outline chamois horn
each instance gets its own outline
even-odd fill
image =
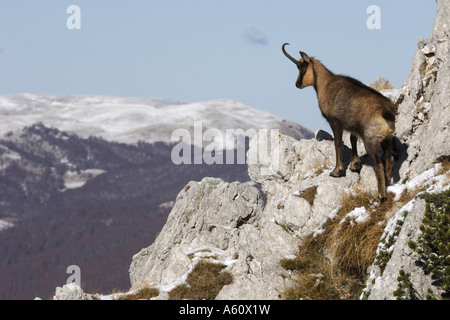
[[[285,56],[288,58],[297,65],[299,65],[299,61],[298,61],[286,52],[285,47],[287,45],[289,45],[289,43],[284,43],[282,46],[282,50]]]

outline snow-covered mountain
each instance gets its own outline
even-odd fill
[[[2,122],[0,129],[0,136],[12,131],[40,122],[47,127],[57,128],[58,130],[76,134],[81,137],[97,136],[109,141],[133,144],[140,140],[150,143],[159,141],[170,142],[173,131],[179,128],[186,129],[193,133],[194,121],[201,121],[203,131],[214,127],[224,133],[226,129],[253,129],[257,130],[263,128],[280,129],[281,132],[297,138],[308,138],[313,135],[310,131],[299,125],[268,112],[262,111],[235,101],[223,99],[193,103],[165,99],[129,98],[125,97],[89,95],[15,94],[0,96],[0,115]]]

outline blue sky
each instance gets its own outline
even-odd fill
[[[270,0],[133,0],[125,1],[103,0],[39,0],[0,0],[0,95],[14,93],[93,94],[176,99],[194,102],[219,98],[233,99],[299,123],[313,130],[329,130],[329,126],[320,114],[314,89],[309,88],[299,91],[294,85],[297,75],[296,67],[282,55],[281,46],[285,41],[290,43],[288,50],[295,57],[300,49],[317,58],[334,72],[354,77],[367,84],[379,76],[387,77],[395,87],[400,87],[407,78],[419,37],[427,38],[431,33],[436,7],[435,1],[379,0],[318,1]],[[68,5],[77,4],[81,10],[81,30],[69,30],[66,25]],[[370,15],[366,11],[370,5],[378,5],[381,10],[381,30],[369,30],[365,23]]]

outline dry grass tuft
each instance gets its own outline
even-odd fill
[[[159,290],[155,288],[144,288],[133,294],[125,295],[124,295],[119,298],[119,300],[148,300],[153,297],[155,297],[159,295]]]
[[[383,234],[385,223],[385,214],[377,212],[373,212],[369,221],[362,223],[351,223],[347,221],[341,224],[335,224],[324,240],[327,249],[334,262],[338,265],[340,269],[347,274],[358,275],[364,275],[365,271],[373,262],[376,254],[376,250],[381,236]]]
[[[372,263],[375,257],[376,251],[380,238],[384,231],[387,220],[386,214],[394,206],[394,194],[389,193],[387,201],[380,204],[376,202],[376,194],[366,191],[355,194],[348,194],[344,195],[341,209],[339,211],[336,218],[331,221],[326,232],[319,236],[317,240],[326,248],[332,260],[341,270],[347,274],[358,275],[364,275],[366,270]],[[361,223],[355,223],[350,218],[341,223],[346,214],[360,207],[364,207],[370,215],[370,219]]]
[[[346,275],[333,265],[329,261],[322,252],[311,243],[301,247],[295,259],[283,259],[280,264],[286,268],[295,272],[297,276],[294,280],[295,284],[284,292],[284,298],[290,300],[297,300],[301,299],[310,300],[325,300],[356,299],[361,289],[360,280],[356,277]]]
[[[169,300],[180,300],[184,299],[193,300],[213,300],[224,286],[233,283],[233,276],[227,271],[222,271],[226,267],[225,265],[201,260],[196,265],[192,271],[188,276],[185,284],[180,285],[173,289],[169,294]]]
[[[435,161],[439,163],[440,163],[442,167],[439,173],[438,173],[439,175],[446,174],[449,179],[450,177],[450,156],[448,155],[446,156],[441,156]]]
[[[342,205],[335,217],[327,220],[322,227],[325,231],[319,235],[312,234],[303,241],[295,259],[284,259],[279,262],[284,268],[295,272],[295,285],[285,291],[286,299],[312,299],[316,300],[341,299],[358,299],[364,284],[367,269],[373,262],[376,254],[376,250],[388,219],[388,214],[395,204],[394,194],[389,193],[387,201],[379,204],[375,193],[357,190],[350,194],[344,193],[342,201]],[[358,223],[351,219],[343,219],[348,213],[359,207],[364,207],[371,217],[365,221]],[[410,197],[404,196],[402,200],[407,202]]]

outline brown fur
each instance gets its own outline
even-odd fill
[[[342,136],[343,130],[351,132],[352,156],[350,170],[360,172],[361,165],[356,146],[358,137],[363,140],[366,150],[373,162],[376,175],[379,195],[382,201],[386,199],[386,188],[389,184],[394,163],[392,152],[392,140],[395,129],[395,106],[390,100],[371,88],[352,78],[334,74],[316,59],[308,57],[306,53],[300,52],[302,58],[298,61],[287,54],[284,48],[286,44],[282,48],[287,57],[297,64],[299,75],[296,82],[296,87],[300,89],[309,86],[313,86],[317,94],[320,110],[329,123],[334,135],[336,158],[336,166],[330,175],[334,177],[339,177],[345,175],[342,159]],[[378,154],[379,146],[383,149],[385,161],[385,168]]]

